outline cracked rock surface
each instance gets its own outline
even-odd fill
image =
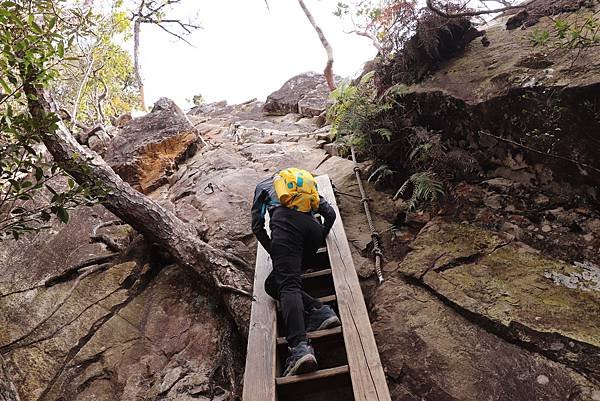
[[[406,213],[405,204],[366,182],[375,224],[385,246],[385,283],[377,287],[369,254],[372,246],[350,160],[327,154],[316,139],[323,131],[316,120],[297,115],[264,116],[261,102],[253,101],[237,106],[214,104],[195,111],[189,118],[206,144],[194,155],[183,161],[149,195],[194,227],[202,239],[253,264],[257,244],[251,232],[249,213],[255,182],[290,164],[330,176],[340,193],[338,201],[357,270],[371,314],[373,328],[394,401],[516,401],[600,401],[600,319],[596,264],[597,212],[573,207],[558,210],[551,193],[534,201],[548,206],[538,211],[542,217],[518,214],[517,196],[529,199],[529,193],[516,193],[517,179],[500,171],[491,174],[484,184],[459,184],[457,198],[472,201],[454,216],[432,217],[430,213]],[[116,218],[100,207],[76,209],[69,224],[1,244],[0,257],[0,381],[8,378],[23,401],[146,400],[230,400],[239,395],[246,347],[227,319],[222,305],[200,285],[195,273],[174,264],[164,255],[125,226],[107,226],[100,231],[120,245],[118,252],[89,237],[95,228]],[[540,231],[554,242],[543,242],[549,251],[527,233]],[[577,253],[592,261],[578,264],[565,261]],[[573,223],[583,228],[575,232],[566,232]],[[569,244],[583,243],[581,250]],[[591,241],[580,239],[591,234]]]

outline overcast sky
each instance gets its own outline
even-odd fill
[[[270,12],[266,7],[264,0],[188,0],[182,12],[191,17],[198,11],[198,21],[204,29],[196,32],[187,38],[195,47],[178,42],[156,27],[142,26],[141,61],[148,105],[163,96],[170,97],[183,107],[187,107],[186,100],[197,94],[202,94],[207,101],[226,100],[230,103],[239,103],[254,97],[265,99],[268,94],[278,89],[286,80],[299,73],[310,71],[323,71],[326,55],[317,36],[302,11],[296,0],[269,0]],[[337,0],[304,0],[334,48],[334,73],[343,76],[352,76],[361,70],[363,63],[374,57],[376,52],[367,38],[345,34],[341,21],[333,13]]]

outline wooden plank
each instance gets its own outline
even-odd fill
[[[331,275],[332,273],[331,269],[322,269],[324,270],[319,270],[303,274],[301,279],[307,279],[319,277],[324,276]]]
[[[336,295],[330,295],[325,297],[317,298],[317,300],[318,300],[322,303],[327,303],[335,301],[337,299]]]
[[[350,249],[332,187],[328,176],[324,175],[317,177],[319,192],[330,203],[337,213],[337,218],[326,240],[337,298],[337,302],[341,321],[344,328],[343,334],[348,360],[355,401],[391,401],[389,391],[370,323],[366,307],[354,265]]]
[[[336,301],[337,298],[335,294],[334,294],[326,296],[317,298],[316,299],[322,303],[329,303],[335,301]],[[277,307],[279,308],[282,306],[279,304],[277,304]]]
[[[339,375],[347,374],[349,370],[348,365],[344,365],[338,367],[320,370],[313,372],[299,375],[282,377],[276,379],[276,384],[279,386],[294,384],[304,382],[315,380],[328,378]]]
[[[307,332],[307,338],[313,340],[338,335],[342,333],[342,327],[338,326],[330,329],[320,330],[311,332]],[[288,343],[285,337],[277,337],[277,345],[283,345]]]
[[[276,341],[277,337],[276,322],[276,303],[264,290],[264,281],[272,269],[271,257],[259,243],[257,253],[254,282],[254,292],[255,300],[252,305],[251,312],[251,326],[249,330],[244,380],[243,393],[242,397],[243,401],[276,401],[275,381],[277,365],[276,358]],[[266,224],[268,228],[268,215]]]

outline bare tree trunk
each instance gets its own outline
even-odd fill
[[[84,88],[88,80],[93,68],[93,46],[88,57],[88,66],[81,82],[73,105],[73,109],[71,114],[72,118],[72,130],[77,124],[77,116],[78,110]]]
[[[143,110],[146,110],[145,96],[144,91],[144,85],[141,73],[141,69],[139,61],[139,52],[140,34],[141,22],[140,17],[137,17],[134,22],[134,66],[135,74],[139,89],[140,93],[140,102]]]
[[[105,82],[102,78],[98,78],[103,87],[103,92],[97,96],[96,101],[96,105],[97,111],[99,118],[101,124],[104,124],[106,118],[103,111],[102,102],[105,100],[108,93],[108,88]]]
[[[309,21],[317,33],[320,40],[327,53],[327,62],[326,66],[324,70],[324,75],[330,90],[331,91],[335,90],[336,86],[333,74],[333,70],[332,68],[334,60],[333,57],[333,51],[331,46],[325,37],[324,33],[321,29],[316,23],[312,15],[306,6],[303,0],[298,0],[299,3]]]
[[[4,361],[0,354],[0,401],[20,401],[20,398],[14,385],[10,379],[8,375]]]
[[[248,267],[243,261],[209,245],[201,240],[193,228],[183,222],[173,213],[132,188],[119,177],[97,154],[82,146],[77,142],[62,121],[58,121],[58,127],[54,133],[43,136],[43,141],[56,162],[76,180],[78,184],[85,186],[101,186],[107,193],[104,198],[103,203],[106,208],[122,220],[144,235],[147,240],[155,243],[170,253],[178,263],[196,270],[205,284],[216,292],[221,291],[221,295],[228,311],[240,332],[246,337],[248,333],[251,301],[249,297],[236,290],[250,293],[252,287],[248,279],[238,266]],[[47,115],[54,112],[41,89],[33,87],[25,76],[23,89],[28,96],[29,111],[37,121],[48,121]],[[84,171],[82,163],[87,166]]]

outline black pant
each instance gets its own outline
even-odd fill
[[[265,291],[272,297],[280,301],[281,310],[287,333],[288,344],[293,347],[302,341],[306,341],[306,336],[304,318],[304,312],[312,309],[321,307],[321,302],[315,299],[303,291],[301,275],[303,265],[315,256],[317,251],[323,240],[322,226],[312,215],[292,210],[282,206],[275,208],[270,219],[271,237],[271,256],[273,264],[273,270],[265,282]]]

